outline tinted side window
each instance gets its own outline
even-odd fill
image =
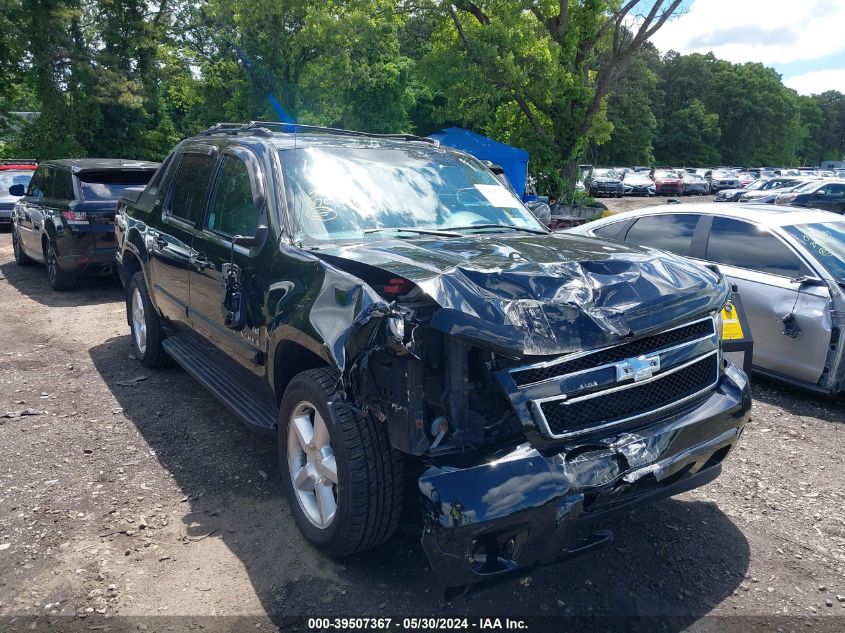
[[[238,235],[250,236],[255,234],[260,212],[254,203],[250,178],[246,164],[237,157],[227,155],[224,160],[206,222],[206,228],[229,236]]]
[[[845,184],[831,183],[833,184],[828,185],[827,190],[827,196],[840,196],[845,195]]]
[[[700,216],[696,214],[664,214],[666,215],[649,216],[638,219],[628,231],[625,242],[664,250],[687,257],[690,253],[692,238],[699,220]]]
[[[170,193],[169,212],[174,216],[194,224],[202,215],[205,196],[216,158],[213,156],[201,154],[187,153],[183,156],[175,175]]]
[[[598,228],[592,231],[596,237],[600,237],[610,239],[619,239],[619,233],[623,226],[624,222],[615,222]]]
[[[35,172],[30,182],[26,192],[28,196],[37,197],[44,195],[44,185],[46,168],[40,167]]]
[[[778,238],[766,231],[746,222],[720,217],[714,217],[705,257],[710,261],[771,274],[792,277],[803,274],[803,267],[799,259]]]
[[[53,193],[54,198],[62,200],[74,200],[73,177],[70,172],[62,170],[55,170]]]

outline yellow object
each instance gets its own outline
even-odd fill
[[[729,304],[721,312],[723,327],[722,340],[728,340],[744,339],[744,335],[738,312]]]

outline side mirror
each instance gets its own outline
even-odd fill
[[[825,287],[828,285],[824,280],[814,276],[801,275],[790,279],[790,282],[808,286],[817,287]]]
[[[252,247],[258,245],[262,242],[268,230],[266,225],[259,225],[256,230],[255,234],[251,236],[237,235],[233,236],[231,244]]]
[[[9,194],[12,196],[21,197],[26,194],[26,187],[22,184],[13,184],[9,189]]]
[[[824,190],[820,190],[815,192],[815,196],[818,197],[824,197],[826,194]]]

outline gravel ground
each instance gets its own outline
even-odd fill
[[[51,615],[96,631],[113,616],[158,616],[148,628],[183,631],[185,616],[246,615],[250,627],[280,625],[284,616],[484,615],[601,617],[672,616],[660,629],[685,630],[706,622],[704,615],[772,617],[759,630],[845,629],[845,467],[841,458],[845,417],[841,402],[822,399],[757,380],[753,416],[739,448],[725,462],[723,475],[709,486],[634,512],[611,523],[616,539],[607,549],[488,589],[473,599],[442,603],[442,586],[433,578],[414,534],[400,534],[376,550],[338,562],[312,550],[297,531],[281,494],[273,442],[247,430],[224,411],[182,370],[147,371],[131,355],[122,290],[117,282],[97,281],[63,294],[50,291],[43,268],[15,266],[8,233],[0,235],[0,417],[0,508],[0,628],[12,629],[31,615]],[[718,629],[747,630],[744,619],[720,619]]]

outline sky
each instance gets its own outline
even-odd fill
[[[781,74],[786,85],[805,95],[821,93],[827,90],[845,91],[845,0],[690,0],[683,3],[684,12],[664,25],[651,39],[661,52],[672,50],[682,53],[713,52],[716,57],[736,63],[759,62],[774,68]]]

